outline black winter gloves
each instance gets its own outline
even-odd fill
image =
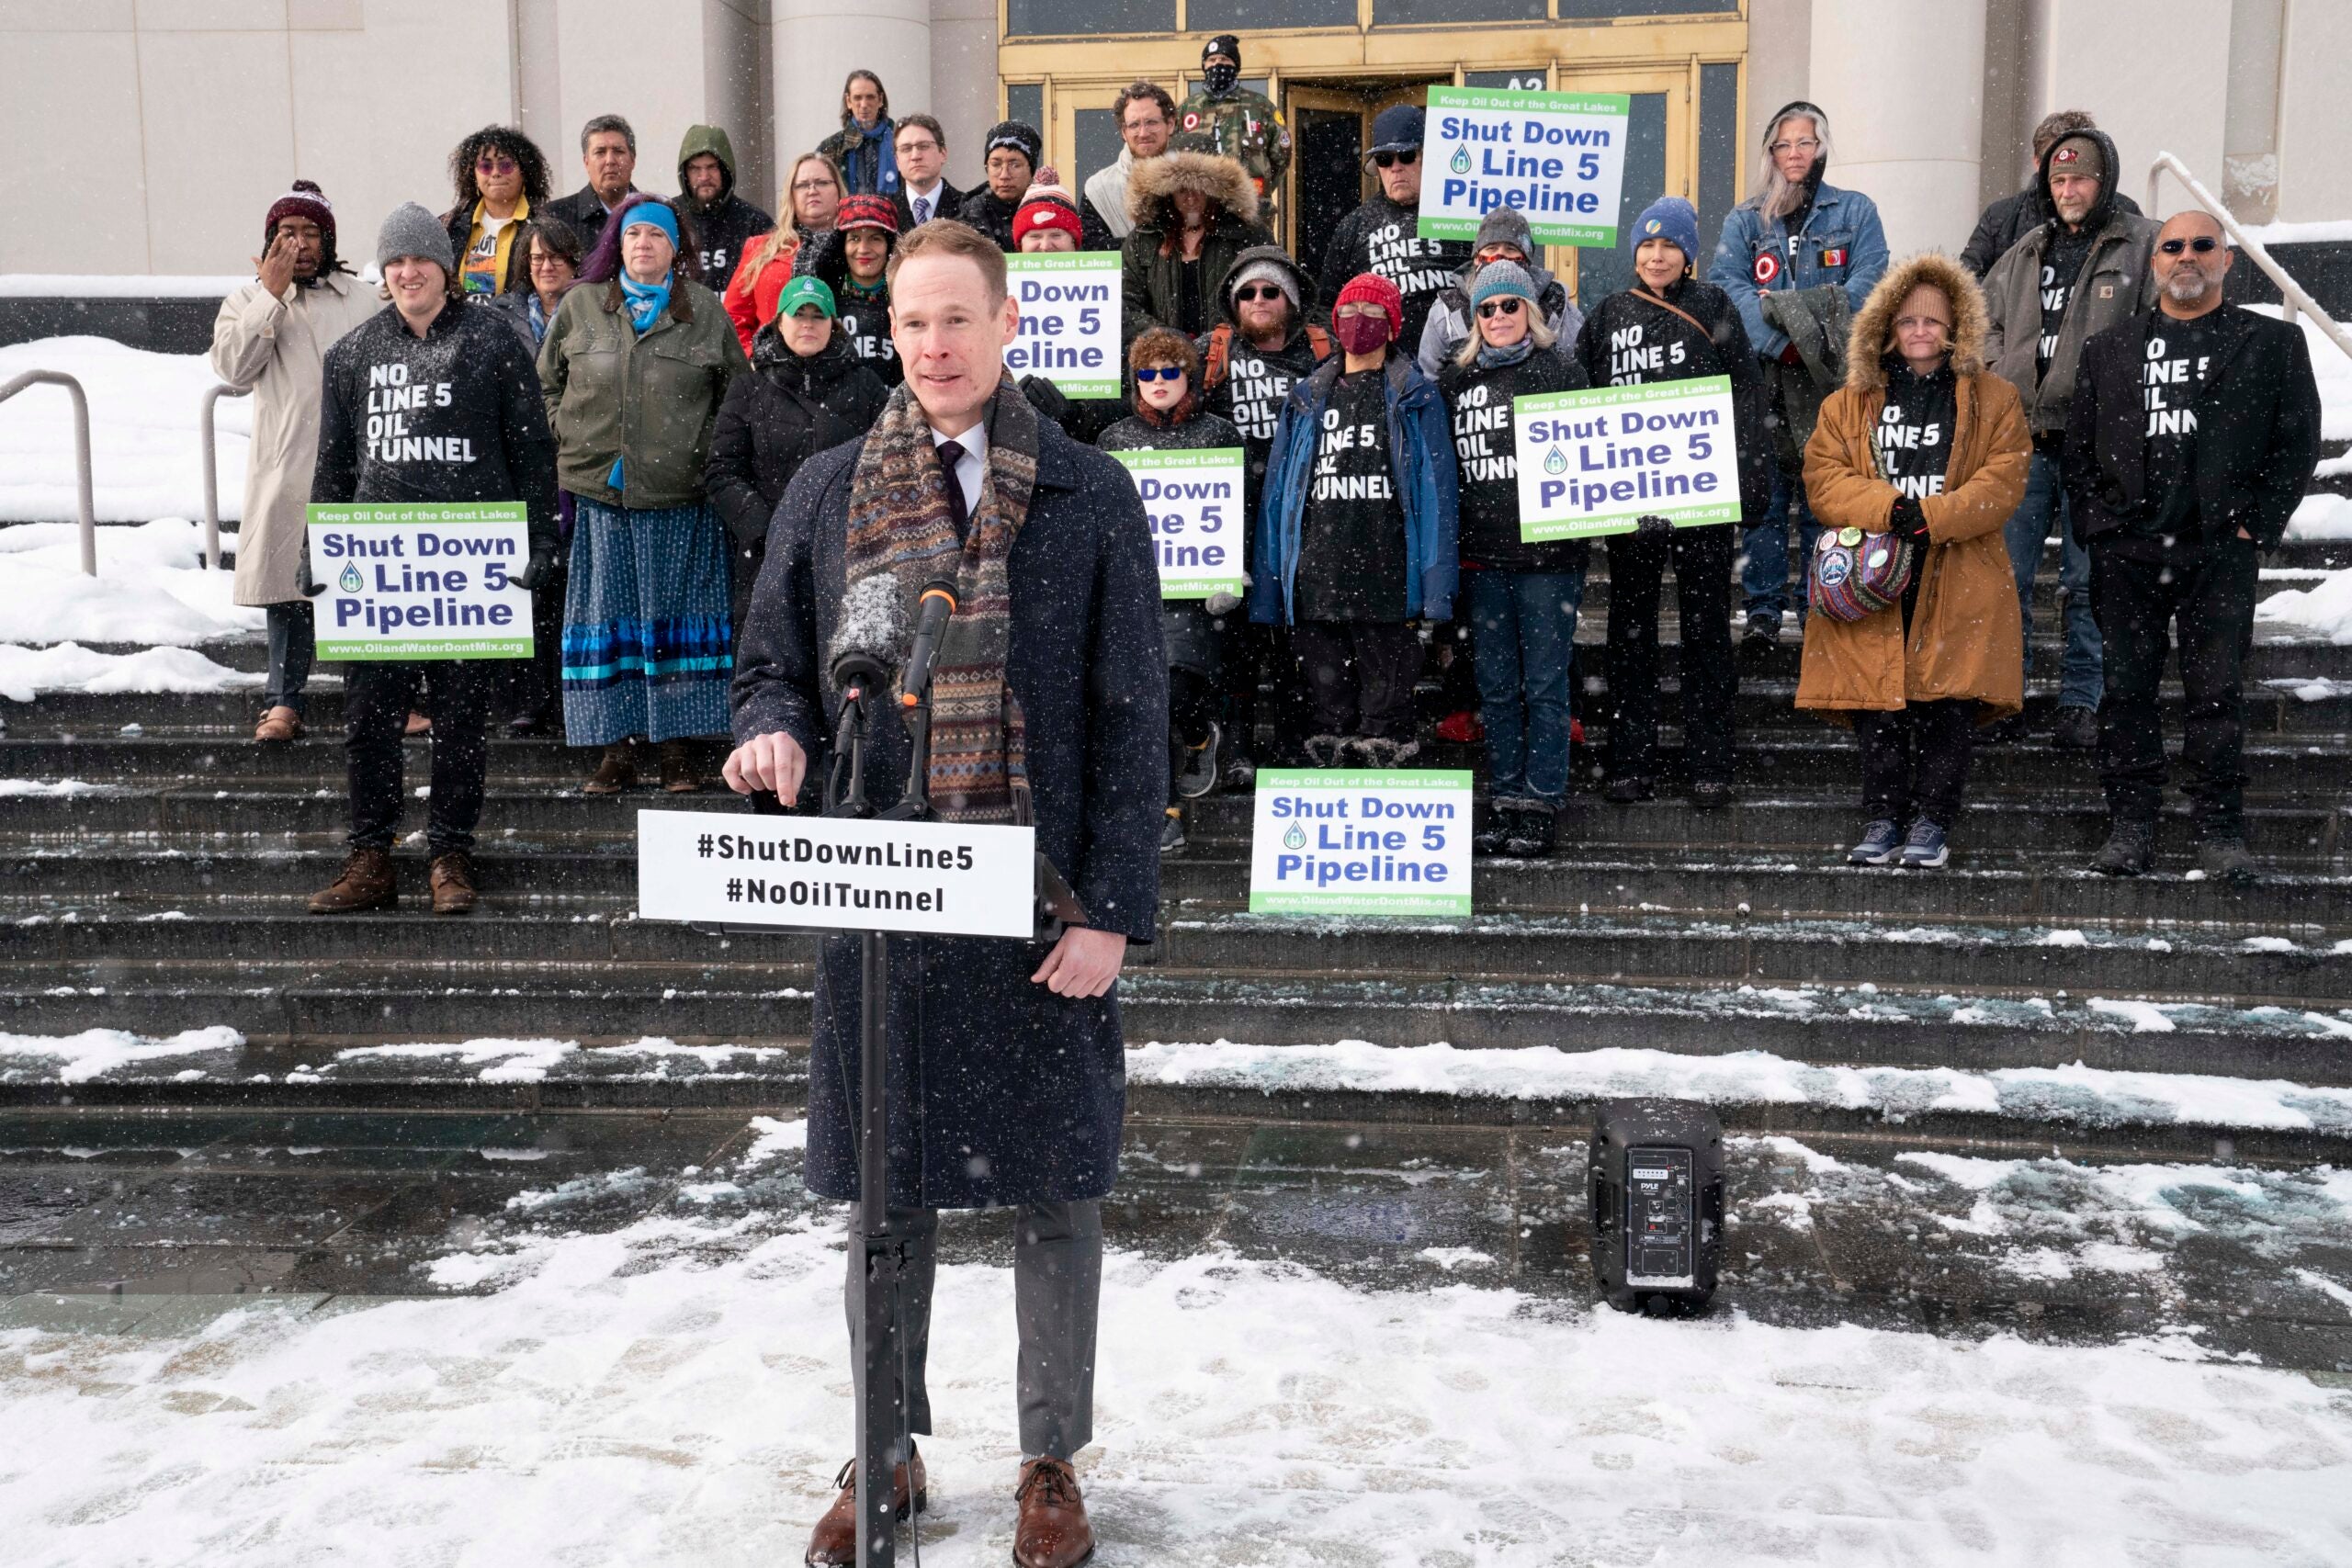
[[[1894,503],[1889,521],[1889,534],[1916,545],[1923,546],[1930,542],[1928,524],[1917,501],[1910,496],[1898,496]]]
[[[1646,514],[1636,519],[1636,536],[1645,539],[1662,541],[1669,537],[1674,530],[1670,519],[1656,514]]]
[[[549,547],[534,550],[521,572],[517,573],[513,581],[527,591],[536,591],[551,581],[556,568],[555,553]]]

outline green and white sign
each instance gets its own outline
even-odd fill
[[[1018,306],[1016,341],[1006,350],[1005,362],[1015,377],[1043,375],[1069,398],[1109,398],[1120,395],[1123,377],[1122,300],[1122,255],[1115,252],[1064,252],[1007,255],[1008,287]]]
[[[528,559],[526,507],[521,502],[310,504],[307,512],[312,579],[324,587],[315,604],[317,658],[322,660],[408,660],[527,659],[533,655],[531,593],[512,580]]]
[[[1257,777],[1250,908],[1256,913],[1468,917],[1471,913],[1472,774],[1468,771],[1261,770]]]
[[[1741,513],[1730,378],[1720,376],[1679,381],[1526,395],[1513,400],[1521,536],[1530,542],[1632,532],[1641,515],[1664,515],[1679,527],[1736,522]]]
[[[1421,238],[1473,240],[1483,218],[1498,207],[1510,206],[1527,217],[1533,239],[1542,243],[1611,248],[1615,244],[1631,101],[1626,95],[1522,91],[1448,86],[1428,90],[1422,156],[1423,184],[1417,231]]]
[[[1201,600],[1219,592],[1243,594],[1246,519],[1242,447],[1172,451],[1126,450],[1111,453],[1131,474],[1148,516],[1164,600]]]

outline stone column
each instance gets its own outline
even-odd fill
[[[1979,211],[1986,0],[1947,0],[1935,6],[1887,6],[1880,0],[1813,0],[1810,96],[1830,117],[1833,150],[1827,182],[1871,196],[1880,209],[1894,257],[1933,247],[1957,255]]]

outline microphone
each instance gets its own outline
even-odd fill
[[[831,643],[829,677],[837,693],[861,687],[869,692],[886,689],[904,632],[905,615],[897,581],[888,571],[880,571],[859,580],[848,587]]]
[[[917,705],[931,681],[933,667],[942,636],[957,606],[954,583],[944,580],[932,582],[923,589],[918,600],[916,627],[908,653],[901,682],[901,705],[908,706]]]

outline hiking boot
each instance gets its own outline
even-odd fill
[[[1491,804],[1485,825],[1476,829],[1473,835],[1473,853],[1478,856],[1493,856],[1503,852],[1504,845],[1513,830],[1517,806],[1516,802],[1496,801]]]
[[[398,895],[390,851],[379,849],[358,849],[351,852],[336,881],[310,898],[308,908],[311,914],[335,914],[397,908]]]
[[[1902,852],[1903,837],[1899,825],[1891,819],[1874,819],[1866,824],[1862,840],[1847,852],[1848,864],[1881,866],[1893,863]]]
[[[1946,829],[1923,818],[1913,823],[1900,852],[1899,866],[1907,870],[1943,868],[1950,857]]]
[[[2240,888],[2255,886],[2261,881],[2261,874],[2242,836],[2222,835],[2206,839],[2199,847],[2199,866],[2208,879]]]
[[[286,743],[301,738],[307,731],[300,716],[289,706],[278,705],[268,709],[258,722],[253,739],[262,743]]]
[[[1175,776],[1174,785],[1179,795],[1186,799],[1198,799],[1209,794],[1216,787],[1219,774],[1219,754],[1223,733],[1221,725],[1212,720],[1206,736],[1199,744],[1185,748],[1182,764]]]
[[[1691,783],[1689,792],[1690,804],[1695,808],[1704,810],[1719,809],[1730,804],[1734,798],[1733,785],[1726,780],[1702,780]]]
[[[2052,738],[2052,746],[2062,750],[2094,751],[2098,744],[2098,727],[2096,710],[2079,705],[2066,705],[2057,709]]]
[[[695,793],[703,787],[703,777],[696,755],[696,742],[686,739],[673,739],[660,742],[659,752],[661,787],[664,792],[674,794]]]
[[[471,911],[477,900],[477,887],[470,856],[465,852],[448,852],[435,855],[430,865],[429,879],[434,914],[439,915],[467,914]]]
[[[1507,855],[1521,858],[1542,858],[1550,852],[1555,824],[1555,810],[1549,804],[1535,800],[1514,802],[1510,812],[1510,826],[1503,848]]]
[[[602,795],[615,795],[637,782],[638,765],[634,739],[622,739],[606,746],[595,773],[582,786],[582,794]]]
[[[1076,1568],[1094,1556],[1094,1542],[1074,1472],[1069,1462],[1050,1457],[1039,1457],[1023,1464],[1015,1495],[1019,1507],[1012,1557],[1016,1568]]]
[[[2154,869],[2156,857],[2156,826],[2155,822],[2118,818],[2112,822],[2109,839],[2089,863],[2092,872],[2111,876],[2135,876],[2144,874]]]
[[[1655,798],[1655,787],[1652,780],[1643,775],[1627,775],[1608,780],[1604,787],[1604,797],[1612,804],[1629,805]]]
[[[1165,808],[1162,830],[1159,846],[1164,854],[1183,849],[1188,841],[1182,807],[1172,805]]]
[[[803,1560],[808,1565],[834,1568],[854,1563],[856,1559],[855,1539],[856,1498],[854,1481],[857,1461],[852,1460],[842,1466],[834,1483],[841,1489],[833,1504],[814,1529]],[[919,1450],[912,1450],[910,1462],[893,1466],[895,1518],[902,1522],[927,1510],[927,1475]]]
[[[1739,651],[1743,660],[1752,665],[1766,661],[1779,647],[1781,635],[1781,618],[1777,613],[1757,612],[1748,615]]]

